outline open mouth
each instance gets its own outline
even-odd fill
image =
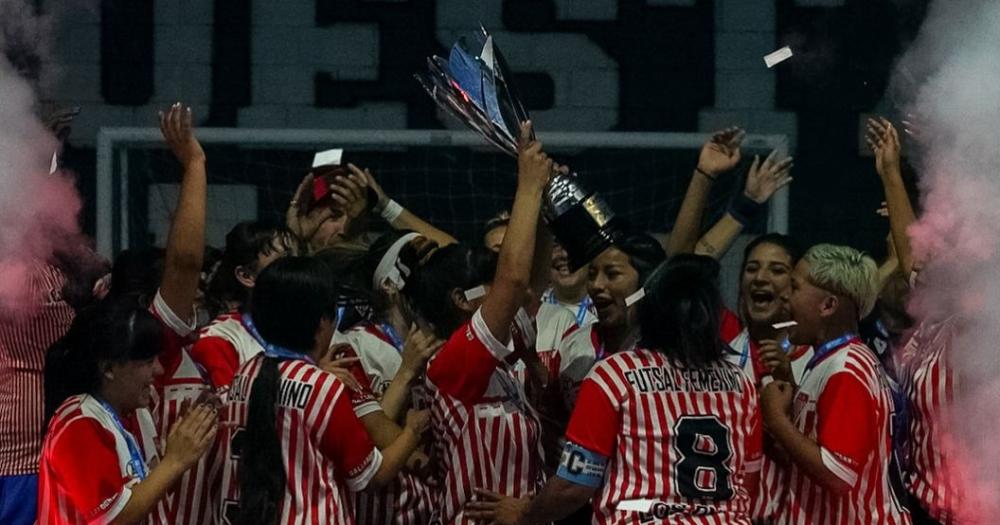
[[[775,294],[766,290],[758,290],[750,292],[750,300],[751,306],[757,309],[764,309],[770,307],[774,302],[776,298]]]
[[[572,273],[570,270],[567,257],[558,256],[553,258],[552,263],[552,269],[558,272],[562,276],[568,276]]]
[[[602,297],[598,296],[593,298],[593,304],[595,309],[599,313],[613,306],[615,303],[613,299],[606,297]]]

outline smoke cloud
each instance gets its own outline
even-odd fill
[[[1000,209],[1000,3],[995,0],[937,0],[931,5],[919,36],[899,62],[894,81],[897,100],[909,99],[903,110],[917,117],[919,137],[915,163],[919,173],[924,213],[910,231],[916,260],[926,261],[920,285],[910,306],[919,319],[933,321],[955,316],[957,332],[948,356],[957,381],[956,400],[945,426],[950,429],[954,446],[946,454],[955,467],[953,483],[959,483],[966,523],[1000,523],[1000,387]]]
[[[22,0],[0,0],[0,312],[31,308],[34,298],[28,286],[31,269],[43,261],[51,261],[56,250],[73,250],[80,242],[77,218],[81,204],[71,178],[64,173],[49,174],[52,157],[60,144],[35,113],[36,101],[29,78],[37,79],[48,55],[47,20],[36,12],[34,7]]]

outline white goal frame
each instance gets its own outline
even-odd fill
[[[332,147],[390,148],[394,146],[452,147],[487,147],[483,138],[469,131],[429,130],[337,130],[218,128],[198,128],[198,140],[205,144],[232,144],[259,148],[328,145]],[[113,127],[100,129],[97,136],[96,197],[96,242],[98,253],[109,258],[129,247],[129,213],[128,190],[128,162],[127,147],[164,148],[159,128],[150,127]],[[710,135],[706,133],[646,132],[538,132],[539,138],[547,147],[562,148],[683,149],[698,150]],[[789,196],[785,187],[772,197],[769,208],[768,231],[787,233]],[[751,149],[777,149],[780,156],[788,155],[789,143],[785,135],[747,134],[743,147]],[[115,166],[123,175],[115,182]],[[115,213],[119,216],[117,232],[115,226]]]

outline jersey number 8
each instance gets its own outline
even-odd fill
[[[726,500],[734,496],[730,481],[732,473],[728,463],[732,456],[731,432],[716,416],[682,416],[673,427],[673,448],[677,457],[673,468],[675,484],[681,496],[692,499]]]

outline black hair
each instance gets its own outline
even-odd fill
[[[743,258],[740,268],[741,272],[745,267],[750,255],[755,248],[763,244],[772,244],[781,247],[789,256],[791,260],[791,266],[794,267],[803,255],[804,251],[799,243],[789,235],[771,232],[761,235],[753,239],[744,249]]]
[[[403,290],[421,317],[434,326],[435,333],[439,338],[446,339],[467,320],[467,314],[461,311],[452,299],[452,292],[456,289],[462,291],[493,282],[497,265],[497,254],[483,246],[460,243],[446,246],[432,253],[424,264],[417,266]]]
[[[257,271],[256,264],[258,255],[270,255],[275,249],[275,241],[280,242],[286,250],[291,244],[291,233],[284,228],[253,221],[247,221],[236,224],[226,235],[225,248],[216,268],[212,272],[206,292],[206,303],[212,318],[227,310],[227,303],[237,302],[244,306],[249,299],[250,290],[239,281],[235,274],[237,268],[242,266],[251,271]]]
[[[112,267],[111,285],[108,293],[108,297],[136,297],[141,305],[149,305],[160,285],[165,267],[165,250],[161,248],[124,249],[114,260]]]
[[[486,221],[483,228],[482,235],[484,236],[494,229],[502,226],[504,227],[508,226],[511,218],[511,213],[507,210],[502,210]]]
[[[148,360],[158,355],[162,347],[162,327],[152,314],[132,297],[117,298],[108,298],[81,309],[75,317],[68,331],[47,349],[44,373],[45,405],[46,419],[50,419],[61,403],[71,396],[84,393],[97,395],[101,385],[101,364]]]
[[[721,339],[720,328],[722,313],[722,299],[715,279],[705,264],[693,264],[691,259],[679,259],[661,265],[650,277],[645,287],[647,295],[639,302],[638,316],[641,336],[640,345],[645,348],[663,353],[675,364],[681,367],[699,369],[722,360],[726,346]]]
[[[646,281],[650,275],[667,257],[662,245],[657,239],[645,232],[633,231],[624,234],[614,240],[613,246],[625,253],[629,258],[630,265],[638,272],[640,285]]]
[[[666,264],[669,268],[682,267],[689,268],[693,271],[699,272],[705,278],[713,282],[718,286],[721,269],[721,265],[718,260],[712,257],[704,255],[689,253],[680,253],[669,258]]]
[[[331,319],[335,316],[337,285],[330,277],[329,267],[319,259],[303,257],[286,257],[272,263],[258,276],[248,309],[262,338],[269,343],[303,354],[309,353],[315,345],[315,333],[322,319]],[[280,504],[286,489],[287,477],[276,420],[276,405],[280,376],[277,357],[262,356],[263,361],[251,388],[247,411],[239,473],[240,499],[237,523],[268,525],[276,523],[280,513]]]

